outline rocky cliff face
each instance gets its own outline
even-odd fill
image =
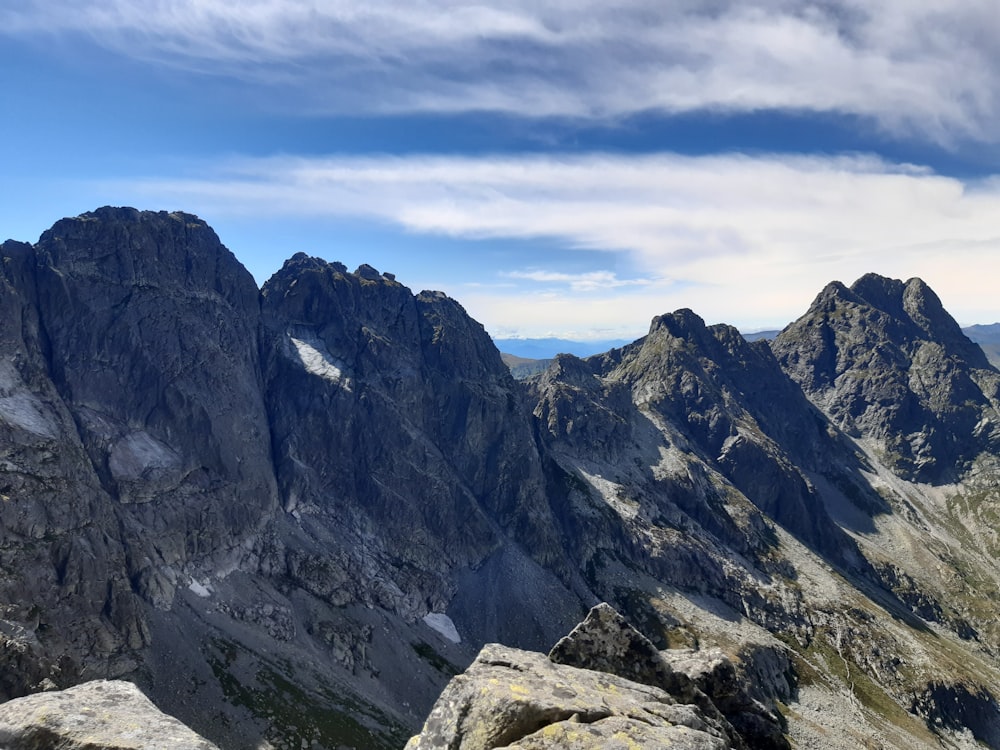
[[[365,266],[353,275],[342,266],[299,255],[289,261],[262,289],[267,390],[278,478],[286,510],[316,545],[311,551],[297,539],[287,548],[285,564],[290,577],[339,606],[358,601],[413,619],[444,610],[459,590],[453,571],[479,569],[488,558],[503,554],[512,537],[531,553],[524,565],[544,565],[565,572],[550,513],[544,503],[544,482],[529,420],[516,386],[483,328],[471,320],[457,303],[438,293],[413,294],[394,279]],[[314,570],[343,569],[345,581],[310,575]]]
[[[699,704],[708,746],[852,745],[861,736],[891,747],[990,744],[1000,728],[997,629],[989,602],[997,593],[997,375],[922,283],[866,277],[849,289],[836,283],[770,347],[683,310],[655,318],[646,338],[585,361],[564,355],[525,384],[514,382],[484,330],[454,301],[437,292],[412,293],[391,275],[296,255],[260,290],[206,224],[187,214],[104,209],[55,224],[34,246],[10,241],[1,246],[0,309],[0,690],[4,699],[97,677],[127,677],[144,687],[156,703],[223,747],[400,747],[423,720],[437,695],[488,641],[545,652],[597,601],[609,601],[673,660],[703,662],[684,683],[716,697]],[[759,689],[723,695],[734,684],[727,663]],[[663,731],[684,721],[670,708]]]
[[[869,274],[848,288],[836,281],[824,289],[804,316],[781,332],[774,342],[774,350],[785,369],[812,400],[821,406],[840,428],[855,436],[870,440],[880,453],[881,460],[906,479],[939,483],[958,479],[983,452],[995,456],[1000,440],[997,402],[1000,379],[980,348],[972,343],[942,307],[939,298],[918,278],[905,283]]]

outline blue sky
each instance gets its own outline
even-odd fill
[[[503,3],[220,0],[8,0],[0,6],[0,166],[0,235],[33,242],[55,220],[107,204],[189,211],[207,220],[261,283],[296,251],[393,272],[412,289],[439,288],[459,300],[495,336],[634,337],[644,333],[652,316],[689,306],[711,323],[728,322],[746,330],[779,327],[801,314],[821,287],[835,278],[848,283],[868,271],[927,280],[961,324],[1000,320],[995,284],[1000,272],[1000,16],[993,0],[690,1],[509,0]]]

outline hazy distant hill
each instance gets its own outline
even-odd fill
[[[1000,367],[1000,322],[986,325],[973,325],[962,329],[965,334],[982,348],[990,362],[995,366]]]
[[[549,358],[545,359],[533,359],[520,357],[507,353],[501,352],[501,358],[510,370],[515,379],[522,380],[546,369],[553,360]]]
[[[496,345],[505,355],[504,359],[516,377],[523,378],[544,369],[556,354],[567,353],[582,357],[598,354],[631,342],[620,339],[581,341],[556,338],[535,339],[493,339]],[[1000,368],[1000,322],[986,325],[978,324],[962,328],[963,332],[983,349],[991,363]],[[743,338],[749,342],[761,340],[773,340],[781,333],[780,328],[749,332],[741,332]]]
[[[558,354],[572,354],[578,357],[584,357],[605,352],[611,349],[631,343],[631,340],[621,339],[609,339],[581,341],[556,338],[495,338],[494,343],[501,352],[513,355],[520,358],[536,360],[553,358]]]
[[[629,343],[623,339],[606,339],[594,341],[575,341],[571,339],[547,338],[543,339],[493,339],[505,363],[510,369],[512,375],[520,381],[546,369],[557,354],[572,354],[578,357],[588,357],[594,354],[600,354]],[[972,325],[962,329],[963,333],[980,346],[993,366],[1000,367],[1000,322],[987,325]],[[749,341],[773,341],[782,331],[775,328],[762,331],[741,332],[743,338]]]
[[[501,352],[502,359],[516,379],[522,380],[545,370],[556,355],[566,353],[579,357],[585,357],[604,353],[614,348],[618,348],[633,342],[622,339],[613,339],[586,341],[552,338],[530,339],[494,339],[494,343]],[[777,329],[742,334],[747,341],[763,340],[772,340],[778,335]]]
[[[741,332],[743,338],[749,342],[760,340],[772,340],[776,338],[781,331],[777,329],[766,330],[751,332]]]

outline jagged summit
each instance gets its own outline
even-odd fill
[[[838,282],[827,286],[801,318],[784,329],[772,344],[781,365],[814,402],[842,428],[853,435],[879,442],[889,464],[903,476],[928,481],[951,481],[983,452],[997,449],[1000,425],[997,413],[998,374],[988,363],[981,349],[970,341],[943,308],[936,294],[919,278],[903,282],[868,273],[848,289]]]

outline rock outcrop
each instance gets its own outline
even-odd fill
[[[677,649],[660,651],[606,602],[593,608],[579,625],[551,649],[549,659],[557,663],[617,675],[636,682],[664,689],[679,702],[693,705],[724,734],[733,748],[751,748],[755,750],[787,750],[790,746],[783,734],[782,721],[778,714],[753,697],[749,682],[738,674],[733,662],[717,649]]]
[[[544,495],[544,479],[529,420],[513,380],[485,332],[456,302],[439,293],[412,294],[405,286],[365,265],[352,275],[345,267],[297,254],[262,289],[265,373],[278,480],[286,509],[316,544],[304,544],[300,534],[285,556],[287,574],[313,593],[340,607],[354,601],[385,608],[413,620],[444,609],[457,593],[452,573],[457,569],[478,569],[515,537],[535,557],[535,564],[567,572],[549,510],[537,500]]]
[[[0,704],[0,746],[7,750],[39,750],[46,748],[65,750],[217,750],[217,746],[192,731],[175,719],[160,712],[146,696],[131,683],[119,681],[92,681],[63,691],[45,692]]]
[[[755,730],[745,737],[724,717],[713,700],[732,701],[733,695],[748,695],[729,661],[714,652],[703,660],[698,651],[688,651],[678,661],[696,674],[694,678],[671,667],[669,652],[661,653],[606,603],[601,603],[569,635],[559,641],[547,657],[494,644],[486,645],[466,672],[452,680],[433,709],[420,735],[411,739],[407,750],[450,748],[457,750],[486,750],[497,747],[548,748],[662,747],[722,750],[726,748],[789,748],[778,726],[766,736]],[[761,706],[758,719],[778,723]],[[713,697],[700,690],[695,681],[712,691]],[[719,679],[719,673],[727,670],[721,664],[728,665],[727,678]]]
[[[444,747],[459,750],[486,750],[499,747],[528,748],[647,748],[668,747],[703,750],[720,750],[731,747],[720,728],[707,721],[693,706],[678,705],[666,691],[610,675],[553,663],[541,654],[491,644],[484,647],[469,669],[450,683],[427,719],[423,732],[407,744],[407,750],[437,750]]]

